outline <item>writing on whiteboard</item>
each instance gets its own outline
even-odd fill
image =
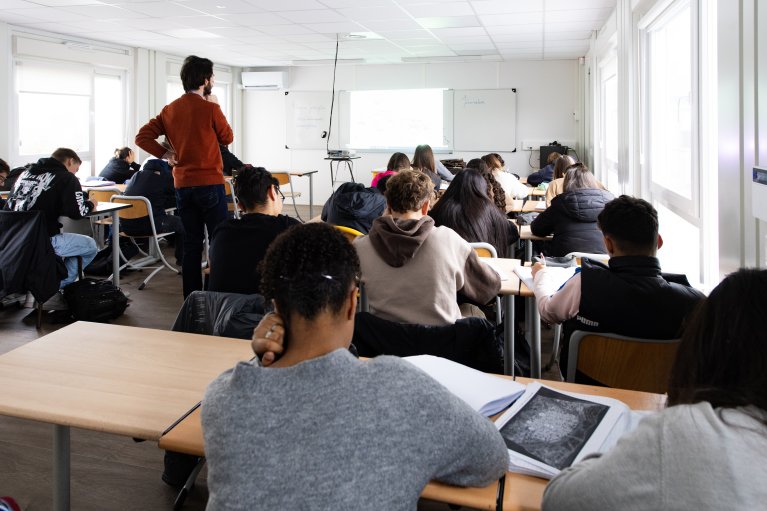
[[[464,107],[470,105],[481,105],[485,104],[485,100],[481,98],[477,97],[472,97],[465,95],[462,97],[463,105]]]

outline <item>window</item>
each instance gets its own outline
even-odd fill
[[[83,161],[77,177],[86,177],[98,172],[112,156],[115,148],[124,144],[125,130],[125,100],[122,74],[100,74],[94,67],[69,63],[65,64],[30,60],[15,62],[17,105],[17,124],[18,148],[15,160],[26,163],[48,156],[58,147],[67,147],[77,152]]]
[[[598,158],[600,169],[600,175],[605,179],[604,183],[613,193],[618,194],[622,191],[618,161],[619,156],[618,135],[618,82],[615,49],[613,48],[610,55],[604,62],[600,63],[599,74],[600,87],[599,92],[599,133]]]

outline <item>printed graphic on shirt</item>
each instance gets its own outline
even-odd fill
[[[80,214],[81,216],[85,217],[89,212],[87,205],[85,203],[85,193],[81,191],[77,191],[79,192],[75,192],[75,196]]]
[[[24,171],[17,181],[10,202],[12,211],[27,211],[33,208],[39,197],[46,191],[50,189],[55,176],[53,173],[47,172],[33,176],[29,171]]]

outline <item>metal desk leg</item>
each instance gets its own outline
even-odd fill
[[[350,160],[346,160],[346,164],[350,174],[352,184],[356,182],[353,173],[353,162]]]
[[[525,241],[525,261],[531,261],[532,259],[532,253],[533,241],[529,239]]]
[[[112,256],[113,264],[113,282],[114,286],[119,288],[120,282],[120,278],[119,271],[120,267],[119,246],[120,237],[119,234],[120,230],[119,223],[119,214],[117,210],[111,211],[112,221],[112,244],[113,258]]]
[[[535,297],[531,297],[526,299],[529,303],[528,311],[529,311],[531,338],[530,336],[531,360],[531,378],[541,378],[541,340],[540,317]]]
[[[313,211],[313,175],[315,174],[311,173],[313,174],[309,174],[309,181],[310,179],[309,188],[309,196],[310,194],[309,201],[310,199],[309,208],[309,219],[314,218]]]
[[[515,376],[514,366],[515,356],[515,338],[514,295],[506,295],[504,298],[505,307],[504,322],[504,374],[508,375]]]
[[[53,474],[54,493],[53,500],[54,500],[53,507],[54,511],[69,511],[70,507],[70,429],[68,426],[54,425],[53,452],[54,459]]]

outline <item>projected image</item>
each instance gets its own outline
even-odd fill
[[[608,406],[567,396],[542,387],[531,400],[507,423],[500,430],[508,448],[561,470],[571,465],[577,455],[587,442],[608,410]]]
[[[349,122],[349,147],[357,149],[361,148],[380,149],[413,147],[420,144],[429,144],[435,149],[448,147],[444,135],[444,110],[443,89],[411,89],[402,90],[352,91],[349,98],[350,117]]]

